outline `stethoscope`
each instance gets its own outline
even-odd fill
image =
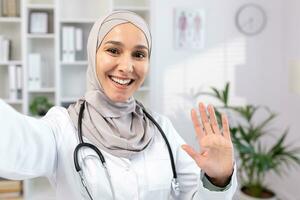
[[[81,148],[84,147],[92,149],[99,157],[110,185],[110,187],[112,194],[114,200],[115,198],[115,194],[107,167],[105,159],[103,155],[99,149],[91,143],[87,143],[83,141],[82,132],[82,124],[83,112],[85,108],[85,101],[82,102],[80,109],[78,119],[78,135],[79,143],[76,147],[74,151],[74,162],[75,168],[79,175],[82,183],[90,199],[93,200],[93,198],[91,194],[85,181],[85,179],[81,168],[78,161],[78,153]],[[178,195],[180,191],[179,190],[179,184],[177,180],[177,175],[173,154],[170,145],[166,136],[164,132],[160,126],[152,116],[148,113],[144,107],[140,102],[136,101],[136,103],[140,105],[143,111],[143,112],[150,121],[157,127],[165,142],[166,143],[169,155],[172,168],[173,176],[171,184],[173,190],[175,195]]]

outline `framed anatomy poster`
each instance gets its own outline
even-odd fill
[[[204,48],[204,43],[205,23],[205,13],[203,9],[195,9],[191,8],[185,9],[181,8],[178,8],[174,9],[174,45],[176,49],[200,49]]]

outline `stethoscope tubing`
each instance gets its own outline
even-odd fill
[[[170,159],[173,175],[173,178],[176,179],[177,179],[177,175],[175,165],[175,163],[171,147],[170,146],[169,142],[164,132],[160,126],[156,121],[148,112],[144,110],[144,107],[143,110],[145,114],[155,125],[158,129],[162,136],[167,146]]]
[[[81,105],[78,117],[78,135],[79,143],[76,147],[73,153],[74,163],[75,168],[76,170],[79,174],[82,182],[88,194],[90,199],[93,200],[93,199],[88,189],[83,176],[82,174],[82,170],[79,164],[78,157],[78,153],[80,149],[84,147],[89,148],[90,148],[96,152],[100,159],[102,164],[105,169],[108,175],[108,171],[106,166],[106,162],[104,157],[100,150],[94,145],[90,143],[87,143],[83,141],[82,130],[82,126],[83,112],[85,108],[85,100]],[[152,116],[148,113],[144,107],[140,102],[137,101],[135,102],[141,106],[144,113],[149,120],[156,126],[163,138],[167,146],[171,164],[173,174],[172,185],[175,191],[175,193],[178,193],[179,189],[179,185],[177,181],[177,174],[176,170],[175,163],[171,147],[167,138],[164,132],[161,127]],[[113,199],[115,199],[115,195],[109,175],[107,178],[109,179],[110,185],[112,191]]]

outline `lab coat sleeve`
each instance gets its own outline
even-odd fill
[[[0,177],[11,179],[20,180],[42,176],[50,177],[54,174],[56,163],[56,143],[52,128],[45,119],[38,119],[21,114],[16,111],[0,99],[0,142]]]
[[[177,132],[174,128],[170,121],[166,118],[168,126],[168,136],[172,142],[172,150],[176,156],[176,168],[178,176],[178,181],[180,185],[180,192],[178,197],[173,192],[172,198],[177,200],[231,200],[233,197],[237,187],[236,168],[234,166],[234,172],[232,176],[228,187],[221,191],[217,191],[209,190],[203,183],[201,174],[204,174],[192,158],[181,148],[181,145],[185,143],[184,141]]]

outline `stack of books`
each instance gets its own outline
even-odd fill
[[[2,5],[0,6],[1,8],[1,16],[6,17],[19,17],[20,15],[20,0],[2,0]]]
[[[0,200],[22,200],[22,181],[9,180],[0,178]]]

